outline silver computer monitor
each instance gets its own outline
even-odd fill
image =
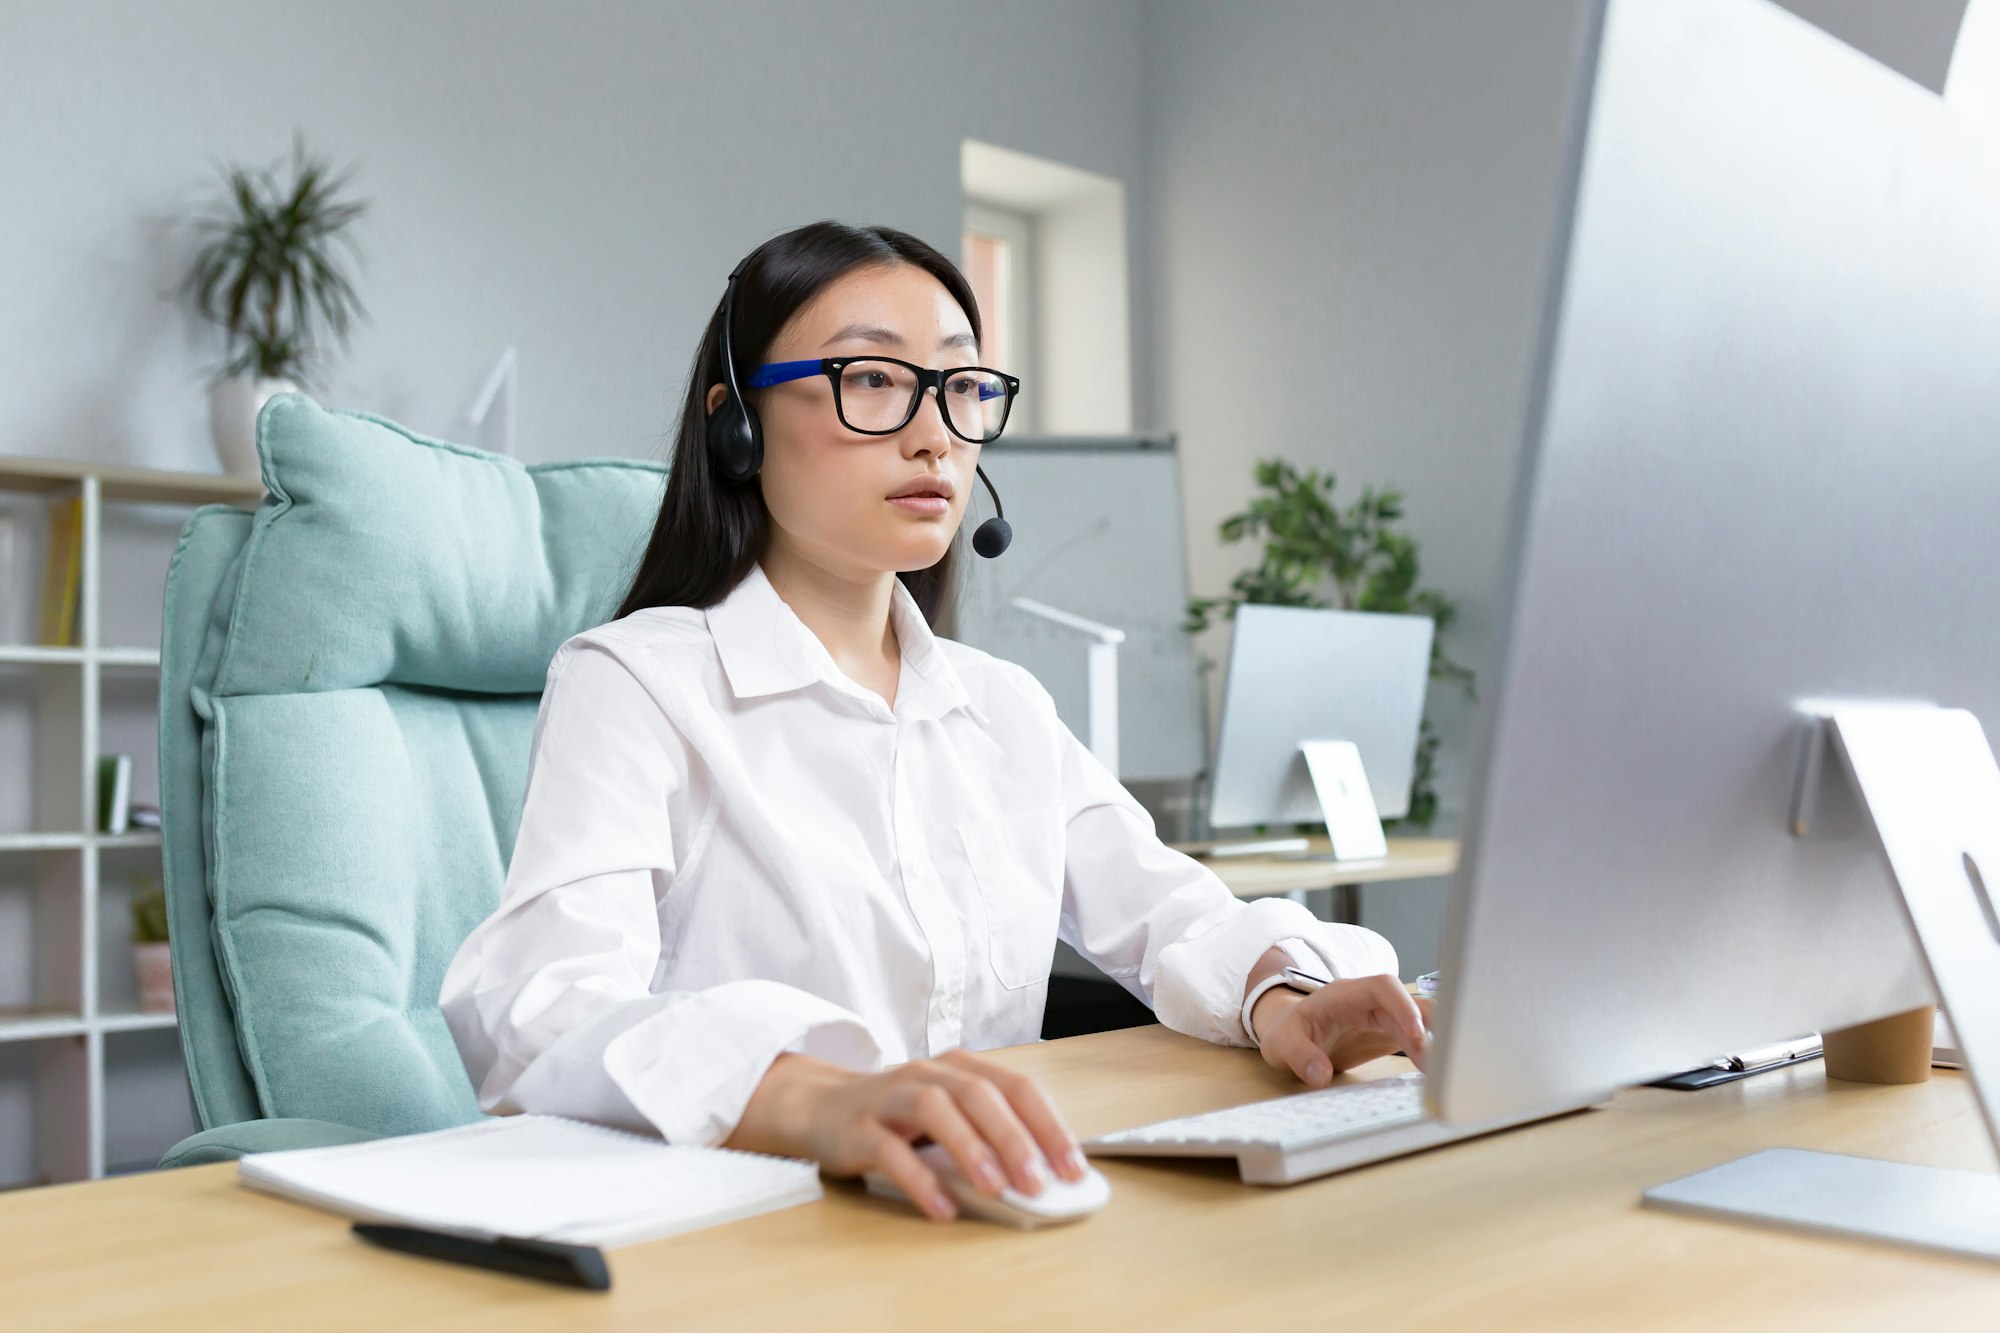
[[[1803,841],[1787,825],[1806,714],[1817,700],[1922,700],[1972,711],[1989,737],[2000,736],[2000,144],[1916,85],[1764,0],[1610,0],[1591,23],[1520,471],[1501,607],[1448,922],[1431,1094],[1447,1120],[1468,1121],[1574,1105],[1736,1049],[1912,1010],[1934,996],[1880,855],[1867,834]]]
[[[1435,626],[1429,617],[1244,604],[1235,613],[1208,816],[1216,828],[1320,821],[1324,816],[1300,747],[1309,740],[1346,741],[1356,744],[1377,811],[1383,819],[1407,814]]]

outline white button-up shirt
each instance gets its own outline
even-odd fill
[[[962,1047],[989,1048],[1037,1040],[1058,937],[1150,1005],[1164,1025],[1222,1044],[1250,1045],[1239,1016],[1248,971],[1274,943],[1330,977],[1396,972],[1395,951],[1372,930],[1324,923],[1281,897],[1239,902],[1210,870],[1158,840],[1152,818],[1060,721],[1048,692],[1022,667],[933,634],[899,579],[891,609],[901,657],[895,705],[851,680],[756,566],[717,606],[647,608],[565,640],[552,660],[538,714],[518,831],[499,908],[464,940],[445,974],[439,1004],[486,1112],[547,1111],[660,1132],[671,1141],[710,1144],[726,1139],[772,1060],[790,1050],[865,1070]]]

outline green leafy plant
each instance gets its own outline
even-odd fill
[[[155,877],[134,874],[131,878],[136,890],[130,902],[133,943],[138,944],[166,942],[168,936],[167,904],[163,888]]]
[[[279,180],[276,168],[218,164],[226,197],[218,213],[197,219],[195,225],[211,237],[198,251],[180,286],[200,314],[223,327],[228,339],[228,359],[217,378],[249,374],[304,383],[320,357],[318,339],[327,330],[344,343],[353,318],[366,316],[338,252],[341,246],[358,263],[361,255],[348,230],[370,205],[342,197],[349,175],[335,176],[324,161],[310,156],[295,135],[289,182]]]
[[[1256,463],[1253,477],[1259,490],[1244,512],[1229,516],[1218,527],[1224,541],[1232,544],[1261,536],[1265,545],[1257,564],[1236,576],[1226,597],[1190,599],[1185,629],[1192,635],[1208,628],[1216,614],[1232,619],[1238,606],[1249,604],[1316,607],[1429,616],[1435,624],[1430,677],[1475,691],[1474,672],[1447,656],[1442,643],[1459,610],[1455,602],[1437,591],[1419,587],[1421,568],[1417,541],[1395,527],[1405,515],[1401,490],[1365,488],[1358,500],[1343,509],[1334,504],[1335,475],[1301,470],[1281,459],[1265,459]],[[1399,823],[1427,829],[1436,816],[1435,759],[1440,739],[1426,717],[1419,732],[1409,814]]]

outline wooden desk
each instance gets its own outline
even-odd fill
[[[1303,894],[1310,891],[1333,890],[1335,899],[1331,920],[1360,923],[1359,887],[1368,884],[1449,876],[1456,871],[1460,845],[1457,839],[1390,837],[1386,857],[1339,862],[1279,856],[1245,856],[1202,859],[1239,898]],[[1308,856],[1330,856],[1331,844],[1324,836],[1309,839]]]
[[[615,1290],[596,1296],[376,1250],[352,1239],[342,1218],[236,1187],[229,1163],[0,1195],[0,1324],[21,1327],[243,1328],[600,1329],[1009,1328],[1216,1329],[1306,1327],[1359,1329],[1946,1328],[1992,1329],[2000,1315],[2000,1265],[1769,1231],[1640,1209],[1642,1188],[1765,1146],[1791,1144],[1961,1167],[1994,1168],[1969,1086],[1955,1073],[1905,1088],[1828,1084],[1813,1063],[1697,1093],[1636,1089],[1601,1109],[1287,1188],[1244,1187],[1220,1164],[1103,1160],[1116,1194],[1105,1212],[1075,1226],[1028,1234],[966,1221],[940,1227],[837,1181],[822,1203],[610,1253]],[[1041,1077],[1082,1135],[1291,1090],[1254,1055],[1147,1027],[1010,1049],[994,1057]],[[1368,1067],[1371,1076],[1403,1068],[1394,1058]]]

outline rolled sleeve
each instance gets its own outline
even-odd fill
[[[749,979],[688,994],[614,1037],[605,1054],[605,1068],[624,1095],[669,1141],[711,1145],[728,1138],[769,1065],[783,1052],[801,1053],[854,1069],[873,1070],[882,1066],[881,1049],[860,1019],[838,1006],[787,984]]]
[[[792,1050],[858,1069],[880,1068],[880,1048],[860,1017],[828,1001],[774,980],[745,980],[694,991],[653,993],[662,953],[659,906],[671,886],[677,863],[669,808],[687,787],[688,747],[662,703],[602,644],[572,640],[551,663],[534,731],[520,824],[499,908],[465,938],[446,971],[438,1001],[483,1110],[490,1113],[547,1112],[658,1132],[671,1141],[711,1145],[729,1136],[770,1063]]]

